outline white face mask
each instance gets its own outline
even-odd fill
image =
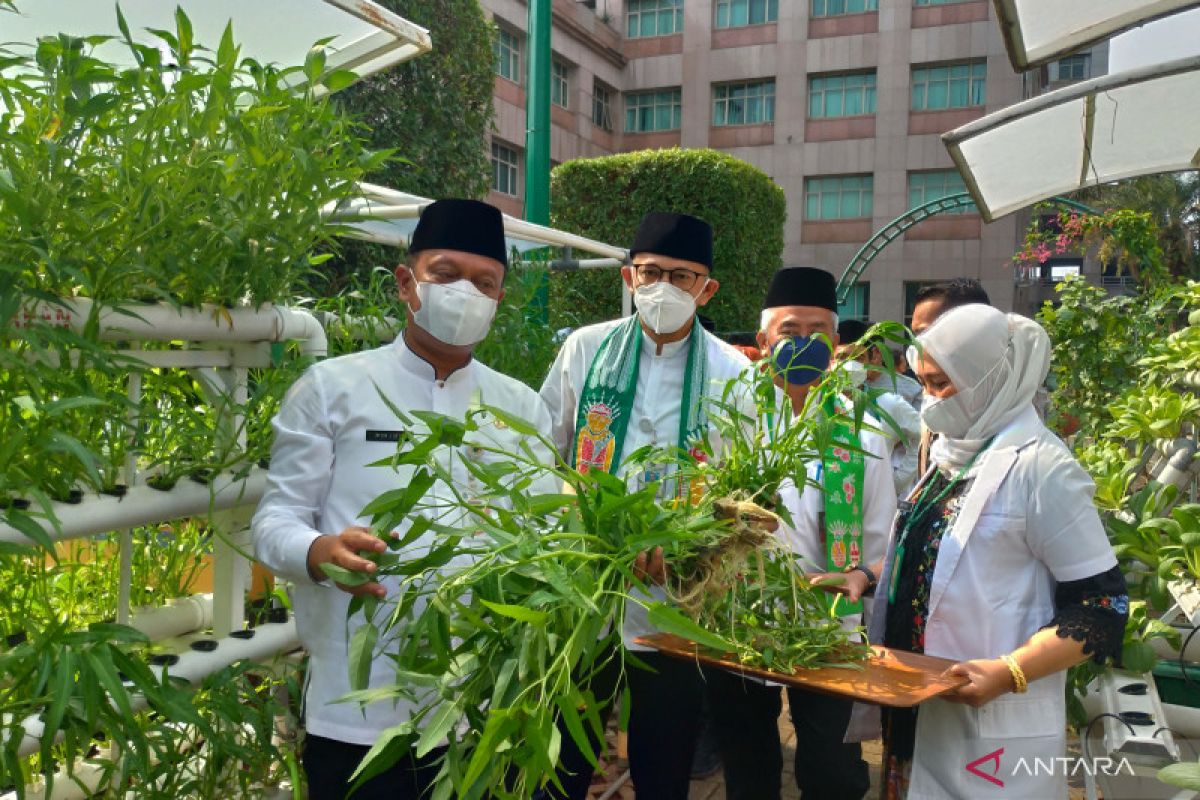
[[[867,381],[867,367],[857,360],[848,360],[843,363],[842,367],[846,374],[852,386],[860,387]]]
[[[421,307],[413,311],[413,322],[438,340],[450,345],[465,346],[473,345],[485,339],[497,310],[497,301],[481,292],[469,280],[460,280],[445,284],[416,281],[416,291]]]
[[[669,334],[678,331],[694,317],[696,310],[696,297],[664,281],[660,281],[653,284],[638,286],[634,294],[634,303],[643,322],[657,334]]]
[[[934,398],[928,395],[924,397],[920,414],[922,421],[929,430],[946,436],[952,439],[964,439],[974,421],[964,404],[966,398],[961,392],[946,398]]]

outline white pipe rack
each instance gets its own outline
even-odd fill
[[[240,661],[260,662],[293,651],[300,646],[293,619],[283,623],[267,623],[254,628],[254,636],[248,639],[225,637],[219,640],[216,649],[206,652],[189,649],[179,654],[179,662],[165,669],[170,676],[181,678],[194,686],[210,675]],[[45,729],[40,717],[32,716],[22,721],[25,734],[18,748],[18,758],[24,758],[38,751]],[[134,698],[134,710],[142,710],[148,705],[143,697]]]
[[[25,786],[25,800],[86,800],[99,796],[110,787],[115,771],[108,764],[100,763],[94,758],[79,758],[70,769],[62,767],[55,774],[52,790],[48,791],[43,780]],[[192,774],[200,774],[207,766],[207,742],[198,742],[199,747],[193,747],[185,740],[183,749],[178,752],[190,755],[182,766],[182,770],[193,770]],[[286,779],[278,785],[256,787],[262,792],[256,796],[264,800],[291,800],[293,793]],[[183,734],[191,736],[191,742],[196,742],[196,732],[194,726],[183,724],[175,724],[168,726]],[[243,723],[243,744],[251,741],[254,734],[253,728]],[[162,760],[152,750],[148,757],[150,765],[157,765]],[[17,800],[16,790],[0,795],[0,800]],[[225,769],[235,769],[237,765],[229,764]]]
[[[119,530],[257,504],[266,489],[266,471],[253,467],[247,477],[239,478],[226,472],[215,477],[209,486],[184,478],[171,490],[161,491],[145,486],[133,486],[122,498],[90,493],[78,504],[52,503],[52,511],[57,527],[48,521],[44,525],[50,538],[56,541],[84,538]],[[18,530],[0,522],[0,541],[19,544],[29,544],[30,540]]]
[[[135,609],[128,624],[143,634],[151,641],[159,641],[184,635],[209,628],[213,625],[214,600],[212,593],[206,593],[177,598],[162,606]]]
[[[384,342],[394,340],[402,328],[402,321],[394,317],[377,318],[345,315],[324,311],[314,311],[314,315],[326,332],[326,336],[344,336],[358,340],[373,336]]]
[[[73,298],[54,303],[41,301],[28,304],[23,310],[22,321],[32,322],[36,320],[81,332],[94,312],[98,314],[100,340],[106,341],[140,340],[145,341],[242,342],[277,342],[299,340],[304,354],[319,357],[327,355],[327,343],[324,329],[312,314],[304,310],[266,304],[259,308],[225,308],[209,305],[198,308],[178,308],[163,304],[130,303],[119,306],[103,306],[96,312],[94,301],[87,298]]]
[[[574,234],[503,215],[504,232],[511,237],[542,245],[572,248],[594,253],[622,264],[628,255],[625,250]],[[350,222],[358,220],[397,220],[416,219],[431,201],[423,199],[419,202],[410,202],[397,205],[379,205],[367,204],[351,209],[341,209],[328,213],[329,222]]]

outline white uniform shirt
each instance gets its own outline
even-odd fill
[[[862,564],[871,565],[884,557],[897,505],[889,456],[890,446],[883,435],[869,430],[860,430],[859,437],[865,454],[863,492],[863,545]],[[825,511],[821,461],[809,463],[807,473],[810,482],[800,492],[792,482],[781,487],[781,499],[792,518],[792,525],[781,524],[778,534],[793,553],[798,556],[803,572],[827,572],[827,553],[821,537],[820,518]],[[850,615],[843,620],[849,628],[860,624],[861,615]],[[880,423],[867,417],[864,423],[880,428]]]
[[[687,339],[665,345],[660,355],[655,343],[644,335],[633,407],[620,456],[623,464],[625,456],[646,445],[670,447],[677,443],[684,379],[691,337],[699,334],[705,337],[707,349],[707,396],[719,398],[727,382],[737,377],[750,362],[734,348],[696,326]],[[564,343],[542,386],[541,395],[551,414],[555,442],[566,457],[574,443],[578,407],[589,368],[605,336],[626,320],[618,319],[582,328],[573,333]],[[637,650],[647,650],[632,643],[634,638],[657,631],[648,624],[644,607],[631,601],[627,605],[623,637],[626,647]],[[635,472],[622,475],[634,490],[664,476]],[[654,599],[663,599],[662,591],[655,586]],[[712,445],[719,447],[715,437]]]
[[[876,372],[873,376],[868,378],[866,384],[869,388],[897,394],[904,398],[915,410],[920,411],[921,399],[923,391],[919,383],[906,375],[902,374],[893,375],[883,372]]]
[[[919,413],[900,395],[885,391],[873,400],[880,410],[890,418],[895,427],[889,422],[880,420],[878,426],[888,444],[895,492],[898,497],[905,497],[914,484],[918,473],[919,444],[921,433],[921,423]]]
[[[256,557],[277,575],[294,582],[293,601],[299,635],[311,658],[305,700],[307,730],[315,735],[360,745],[372,745],[384,729],[407,720],[413,709],[406,700],[374,702],[363,711],[354,703],[331,704],[349,692],[347,639],[362,622],[361,614],[347,621],[350,596],[329,582],[314,583],[307,570],[307,551],[316,537],[371,522],[360,511],[384,492],[406,485],[414,467],[366,467],[395,453],[399,434],[407,427],[380,398],[379,391],[402,411],[427,410],[459,420],[480,403],[500,408],[526,420],[548,437],[551,423],[544,405],[532,389],[473,360],[443,381],[436,380],[432,366],[411,351],[400,337],[391,345],[314,364],[292,387],[273,423],[275,435],[268,486],[252,523]],[[486,463],[504,459],[470,446],[484,441],[515,453],[521,437],[505,425],[486,423],[459,448],[441,448],[436,455],[463,494],[482,489],[464,466],[464,458]],[[390,660],[377,656],[371,668],[370,687],[394,685]],[[429,532],[403,551],[415,559],[428,551],[437,535]],[[447,525],[459,522],[461,514],[446,506],[422,512]],[[450,497],[446,486],[435,482],[422,504]],[[382,581],[394,598],[397,581]],[[547,449],[531,442],[535,449],[551,459]],[[426,428],[414,419],[418,434]]]
[[[996,658],[1019,647],[1055,617],[1054,594],[1057,583],[1080,580],[1110,570],[1117,562],[1093,502],[1094,483],[1061,441],[1043,426],[1031,406],[999,435],[969,474],[974,478],[952,527],[942,538],[932,579],[925,636],[925,653],[958,661]],[[999,798],[1067,798],[1065,777],[1016,770],[1017,761],[1065,756],[1065,671],[1029,683],[1028,694],[1005,694],[978,709],[933,698],[920,707],[909,799],[991,796]],[[1004,748],[996,777],[1004,782],[1003,790],[966,771],[963,765]],[[881,641],[884,615],[879,613],[871,625],[872,641]],[[890,552],[880,583],[885,586],[895,552]]]

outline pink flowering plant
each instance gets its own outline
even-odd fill
[[[1157,236],[1158,229],[1150,213],[1118,209],[1098,214],[1085,214],[1074,210],[1057,214],[1048,222],[1046,216],[1035,214],[1026,233],[1023,246],[1012,258],[1019,268],[1034,274],[1053,257],[1070,254],[1092,254],[1101,262],[1107,264],[1115,262],[1121,272],[1130,274],[1141,283],[1166,274],[1163,251]]]

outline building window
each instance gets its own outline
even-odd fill
[[[912,110],[917,111],[962,108],[985,104],[986,62],[975,62],[932,67],[921,67],[912,69]]]
[[[491,148],[492,178],[491,189],[496,192],[512,196],[518,196],[518,152],[513,148],[493,141]]]
[[[910,172],[908,176],[908,189],[909,195],[908,208],[911,209],[930,201],[965,192],[966,187],[958,170],[938,170],[936,171]],[[941,213],[964,214],[977,212],[977,207],[973,204]]]
[[[878,11],[878,0],[811,0],[810,13],[811,17],[823,17],[870,12]]]
[[[713,124],[717,126],[774,123],[775,101],[775,80],[730,84],[720,84],[713,87],[714,106],[713,111]]]
[[[613,105],[614,91],[598,81],[594,81],[593,90],[593,100],[592,119],[593,125],[607,131],[613,131]]]
[[[876,110],[876,74],[873,72],[843,75],[811,77],[809,81],[809,117],[814,119],[874,114]]]
[[[521,79],[521,41],[519,35],[500,27],[494,44],[495,66],[496,74],[506,79],[519,83]]]
[[[628,0],[626,15],[628,39],[671,35],[683,31],[683,0]]]
[[[1127,267],[1122,266],[1114,257],[1102,263],[1102,269],[1101,284],[1104,286],[1127,286],[1131,287],[1136,285],[1136,280],[1132,275]]]
[[[551,86],[551,102],[564,108],[569,108],[569,68],[565,63],[555,59],[552,63]]]
[[[870,312],[869,302],[870,298],[870,283],[856,283],[851,288],[845,302],[838,302],[838,320],[854,319],[864,322],[869,322]]]
[[[1069,277],[1082,275],[1082,267],[1083,263],[1081,258],[1075,257],[1073,258],[1054,258],[1041,265],[1041,284],[1046,285],[1054,285]]]
[[[871,218],[873,211],[873,176],[869,175],[808,178],[805,182],[805,220],[829,220]]]
[[[681,90],[676,88],[654,91],[631,93],[626,96],[626,115],[625,132],[636,133],[676,130],[681,128]]]
[[[1078,54],[1062,58],[1050,65],[1051,72],[1050,81],[1075,81],[1084,80],[1090,77],[1090,54]]]
[[[717,0],[716,7],[716,28],[723,28],[738,27],[776,22],[778,14],[778,0]]]

